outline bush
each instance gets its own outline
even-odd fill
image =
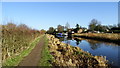
[[[32,28],[27,27],[27,25],[23,24],[18,25],[18,26],[12,23],[8,23],[7,25],[2,25],[2,58],[3,62],[8,58],[18,55],[24,50],[28,48],[29,48],[29,43],[34,40],[34,39],[40,35],[40,31],[31,29]]]

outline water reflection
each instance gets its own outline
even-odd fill
[[[92,45],[89,45],[92,47],[90,48],[94,50],[98,48],[98,45],[94,43],[92,43],[88,42]]]
[[[101,44],[101,42],[90,40],[87,39],[86,41],[88,42],[92,50],[94,50],[98,48],[100,48]],[[81,38],[82,39],[76,38],[73,39],[76,41],[76,45],[78,46],[81,42],[83,39]],[[69,38],[69,40],[70,40],[70,39]],[[84,38],[84,40],[85,40],[85,39]]]
[[[108,60],[110,61],[108,62],[114,66],[118,66],[119,65],[118,62],[118,50],[120,49],[120,45],[119,47],[117,44],[105,42],[99,41],[89,39],[74,37],[75,38],[70,38],[64,37],[64,38],[63,42],[69,44],[73,46],[77,46],[76,45],[85,51],[89,51],[92,55],[96,55],[101,56],[102,55],[107,57],[107,61]]]
[[[76,41],[76,45],[79,45],[81,41],[82,40],[80,40],[76,38],[73,39]]]
[[[62,37],[56,37],[60,39],[59,40],[65,43],[69,44],[73,46],[77,46],[84,50],[85,51],[89,51],[92,55],[96,55],[100,56],[103,55],[101,56],[106,56],[106,59],[110,61],[108,62],[114,66],[118,66],[119,65],[118,62],[118,50],[120,49],[120,45],[118,46],[117,44],[105,42],[99,41],[89,39],[74,37],[75,38],[71,38],[73,37],[69,38],[66,36]]]
[[[92,41],[88,41],[90,44],[91,49],[96,50],[94,49],[100,48],[101,44],[99,43],[94,42]]]
[[[80,40],[86,40],[88,42],[93,45],[99,45],[103,44],[107,45],[118,46],[118,44],[114,43],[110,42],[112,43],[101,41],[100,41],[92,39],[87,39],[83,38],[73,37],[76,38]]]

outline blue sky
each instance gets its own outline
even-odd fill
[[[118,22],[118,3],[116,2],[3,2],[2,5],[2,12],[3,24],[6,24],[6,22],[11,21],[12,21],[17,24],[23,23],[27,25],[32,28],[39,29],[46,29],[46,30],[51,26],[56,28],[58,24],[65,25],[67,22],[71,25],[69,26],[74,28],[77,23],[81,26],[85,27],[89,27],[88,26],[91,20],[95,18],[96,19],[102,23],[100,24],[106,25],[110,25],[117,24]]]

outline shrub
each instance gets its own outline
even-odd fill
[[[18,25],[18,26],[12,23],[9,23],[5,25],[2,25],[2,58],[3,62],[8,58],[10,58],[14,56],[18,55],[24,50],[28,48],[29,48],[29,43],[34,40],[34,39],[40,35],[40,31],[29,28],[27,25],[23,24]]]

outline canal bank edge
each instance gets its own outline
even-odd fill
[[[120,34],[118,33],[108,34],[110,33],[76,33],[71,35],[74,37],[79,37],[88,39],[92,39],[106,42],[109,42],[112,43],[110,42],[115,43],[119,45],[120,45],[119,41],[120,43]]]
[[[109,65],[107,63],[108,61],[104,58],[106,57],[100,56],[91,56],[93,55],[89,53],[84,51],[78,47],[74,47],[68,44],[63,43],[59,41],[60,40],[56,38],[52,35],[47,34],[48,42],[48,47],[51,55],[53,56],[54,60],[51,62],[52,66],[72,66],[87,67],[102,67],[100,66],[104,67],[108,67]]]

